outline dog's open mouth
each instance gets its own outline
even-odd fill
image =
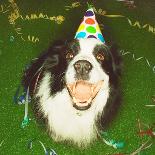
[[[103,83],[103,81],[100,81],[94,84],[84,80],[79,80],[75,82],[70,84],[67,84],[67,87],[70,95],[73,101],[73,105],[76,109],[81,110],[86,110],[91,106],[92,102],[92,101],[96,96],[99,91],[100,90]]]

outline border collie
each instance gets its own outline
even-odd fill
[[[29,88],[31,96],[34,102],[34,108],[37,118],[44,119],[50,136],[56,141],[65,141],[70,142],[80,147],[85,147],[98,138],[98,134],[111,119],[120,103],[120,90],[119,86],[120,72],[120,57],[114,47],[111,50],[109,47],[98,40],[93,38],[89,38],[87,39],[83,39],[68,41],[57,41],[33,63],[25,73],[24,75],[23,84],[25,88]]]

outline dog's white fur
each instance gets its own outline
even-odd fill
[[[50,73],[45,73],[44,77],[40,83],[36,97],[40,97],[41,99],[40,105],[41,111],[45,116],[48,120],[48,125],[51,136],[54,140],[58,141],[62,141],[69,140],[79,146],[85,146],[97,138],[96,124],[96,120],[99,115],[101,115],[103,109],[106,104],[107,100],[109,96],[109,78],[93,55],[92,52],[94,48],[97,44],[103,44],[96,39],[79,39],[80,46],[80,50],[79,54],[75,56],[73,60],[71,61],[65,74],[65,79],[67,83],[75,82],[75,71],[73,65],[76,61],[81,60],[87,60],[93,65],[93,69],[91,70],[89,82],[96,83],[101,80],[104,81],[102,86],[100,90],[94,100],[91,106],[88,110],[80,111],[73,107],[72,100],[68,92],[67,88],[65,88],[60,92],[53,96],[50,96],[50,87],[49,89],[51,78]]]

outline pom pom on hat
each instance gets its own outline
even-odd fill
[[[86,12],[84,16],[83,20],[78,29],[75,36],[75,39],[88,38],[95,38],[101,41],[101,42],[105,43],[105,41],[100,29],[99,25],[96,19],[95,14],[92,7],[90,7]]]

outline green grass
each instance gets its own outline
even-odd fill
[[[111,33],[106,40],[108,41],[112,39],[121,47],[119,48],[132,53],[122,56],[124,64],[123,68],[122,87],[123,99],[122,104],[117,115],[111,123],[107,131],[113,139],[125,141],[125,147],[122,149],[115,149],[103,143],[101,140],[97,141],[88,148],[84,150],[65,144],[53,142],[45,131],[44,125],[36,123],[31,107],[30,108],[29,116],[32,119],[27,127],[23,129],[20,127],[24,114],[24,105],[15,105],[13,102],[13,97],[17,88],[21,81],[21,77],[23,73],[25,66],[42,51],[47,48],[50,43],[55,39],[69,37],[73,38],[82,17],[87,8],[86,3],[81,0],[81,6],[67,11],[65,10],[65,6],[71,5],[73,1],[69,0],[63,1],[59,0],[55,1],[48,0],[44,1],[38,0],[30,0],[24,1],[18,0],[16,2],[22,15],[34,13],[38,14],[41,12],[50,16],[64,15],[65,21],[61,24],[43,19],[24,21],[20,19],[16,19],[16,27],[21,27],[24,38],[25,38],[29,35],[38,37],[41,40],[35,44],[29,41],[23,41],[19,35],[14,30],[13,25],[10,25],[8,21],[8,16],[11,12],[11,10],[5,13],[0,12],[0,143],[3,139],[4,141],[0,147],[0,154],[5,155],[39,155],[44,154],[43,148],[41,146],[38,141],[34,141],[32,150],[27,149],[27,143],[34,138],[43,142],[46,147],[54,148],[58,155],[108,155],[119,153],[129,153],[140,147],[143,141],[149,139],[149,136],[140,137],[138,134],[138,119],[139,119],[146,124],[151,124],[155,123],[155,107],[146,107],[145,104],[154,104],[151,98],[155,93],[155,74],[152,69],[155,64],[155,4],[154,0],[135,0],[137,8],[133,10],[128,9],[120,2],[113,0],[104,0],[92,3],[97,7],[107,11],[107,14],[121,14],[129,18],[132,22],[139,21],[142,26],[147,23],[154,27],[154,33],[149,32],[148,28],[140,29],[136,27],[130,26],[126,18],[110,18],[97,15],[98,22],[104,24],[104,33]],[[155,140],[151,139],[153,143],[152,147],[140,154],[145,155],[155,155]],[[0,1],[0,5],[6,6],[10,3],[6,0],[4,1]],[[136,58],[145,57],[137,62],[132,57],[134,53]],[[151,66],[149,67],[144,58],[147,58]],[[10,36],[14,36],[14,40],[10,42]]]

